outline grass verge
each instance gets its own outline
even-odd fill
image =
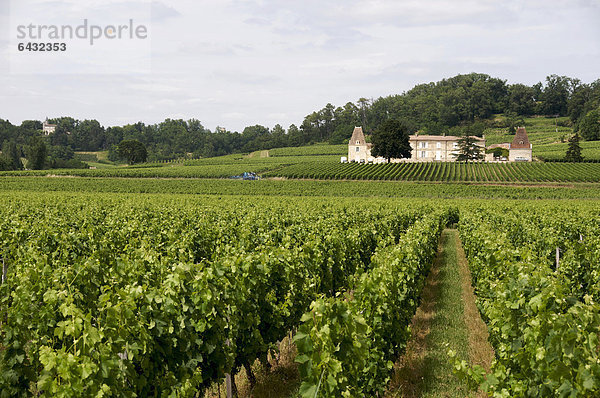
[[[405,353],[396,364],[387,397],[463,397],[475,394],[468,391],[465,384],[452,373],[453,366],[447,355],[449,349],[455,350],[459,358],[471,361],[473,356],[482,355],[483,347],[487,342],[487,336],[480,330],[482,325],[477,325],[479,331],[476,338],[471,336],[471,328],[477,324],[477,317],[482,322],[475,306],[473,292],[470,283],[470,277],[457,231],[446,229],[442,234],[437,255],[423,291],[422,302],[413,319],[412,326],[412,336]],[[478,342],[475,351],[471,348],[472,340]],[[487,332],[483,323],[483,329]]]

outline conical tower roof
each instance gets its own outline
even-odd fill
[[[364,145],[366,142],[362,127],[355,127],[351,138],[349,142],[350,145]]]
[[[524,127],[519,127],[511,144],[510,148],[513,149],[527,149],[531,148],[531,145],[528,136]]]

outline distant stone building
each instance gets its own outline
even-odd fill
[[[410,135],[409,140],[412,149],[410,161],[455,161],[459,151],[459,141],[462,137],[452,136],[420,135]],[[485,150],[485,137],[473,137],[476,143],[482,150]]]
[[[57,125],[48,123],[48,119],[46,117],[46,119],[43,123],[43,133],[45,136],[49,136],[51,134],[55,132]]]
[[[493,153],[486,154],[486,161],[496,161],[501,160],[513,162],[529,162],[533,161],[532,150],[532,145],[528,138],[525,127],[519,127],[517,130],[513,140],[511,143],[491,144],[487,149],[488,151],[493,149],[500,148],[508,150],[508,159],[504,158],[499,159],[495,158]]]
[[[409,161],[418,162],[441,161],[455,161],[457,155],[459,150],[458,142],[461,137],[454,136],[416,135],[409,135],[409,143],[412,149],[411,158],[407,159],[392,159],[392,162]],[[366,142],[362,127],[355,127],[348,148],[348,156],[347,160],[351,162],[368,163],[373,162],[377,163],[386,161],[382,157],[374,158],[371,153],[372,144]],[[485,150],[485,138],[474,137],[477,145]]]
[[[509,161],[525,161],[530,162],[533,160],[532,153],[532,145],[529,140],[526,132],[525,127],[519,127],[512,142],[509,147]]]

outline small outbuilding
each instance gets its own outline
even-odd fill
[[[362,127],[355,127],[351,138],[349,142],[348,151],[348,156],[347,161],[352,162],[366,163],[371,156],[371,152],[372,144],[366,142],[365,136]]]
[[[512,142],[509,147],[509,161],[521,161],[530,162],[533,160],[532,153],[532,145],[529,140],[526,132],[525,127],[519,127]]]

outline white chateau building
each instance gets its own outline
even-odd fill
[[[459,141],[462,137],[451,136],[419,135],[409,135],[409,142],[412,149],[410,161],[455,161],[459,151]],[[485,137],[473,137],[475,144],[479,146],[484,152],[485,148]]]
[[[452,136],[422,135],[417,134],[409,136],[409,142],[412,149],[410,159],[392,159],[391,162],[421,162],[444,161],[455,161],[459,150],[458,142],[462,137]],[[387,161],[382,157],[374,158],[371,153],[372,144],[366,142],[362,127],[355,127],[348,146],[347,162],[372,163],[382,163]],[[519,127],[516,133],[512,143],[499,144],[491,145],[488,149],[492,149],[498,147],[508,149],[509,153],[508,161],[532,161],[532,145],[529,141],[524,127]],[[477,145],[481,147],[483,153],[486,148],[485,135],[483,138],[477,137],[473,137]],[[492,153],[485,156],[485,161],[494,161]]]
[[[392,159],[391,162],[408,161],[418,162],[439,161],[454,161],[458,152],[458,142],[461,137],[453,136],[420,135],[416,134],[409,136],[409,142],[412,149],[410,159]],[[382,158],[374,158],[371,154],[371,150],[372,144],[366,142],[362,127],[355,127],[353,134],[349,142],[347,161],[352,162],[368,163],[372,162],[378,163],[386,161]],[[485,138],[474,137],[476,144],[485,150]]]

